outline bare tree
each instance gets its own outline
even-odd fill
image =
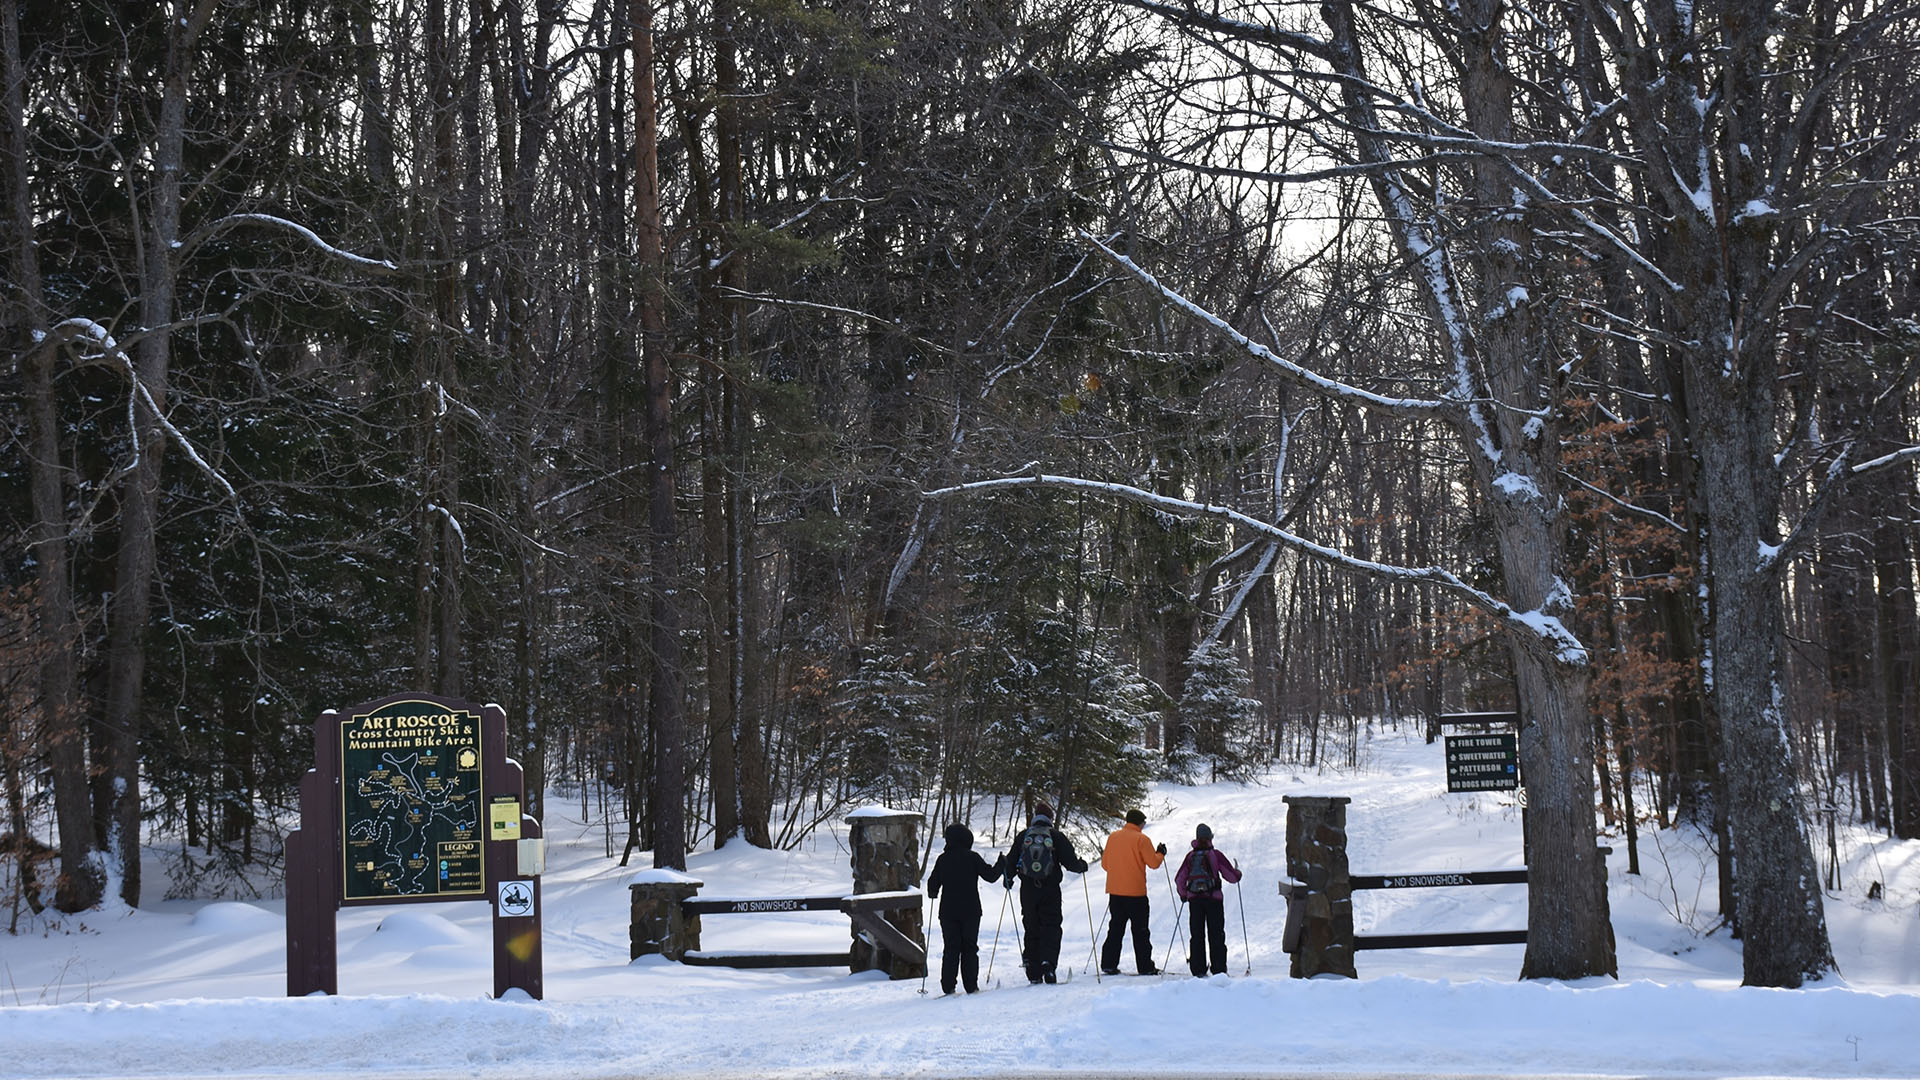
[[[1506,631],[1522,717],[1521,754],[1529,785],[1533,881],[1524,976],[1562,978],[1614,973],[1616,967],[1593,817],[1587,650],[1566,625],[1572,612],[1561,489],[1559,360],[1543,343],[1547,321],[1533,299],[1550,291],[1535,254],[1540,224],[1498,148],[1517,144],[1519,126],[1533,114],[1520,105],[1523,59],[1493,4],[1465,4],[1446,13],[1426,12],[1426,28],[1448,46],[1432,50],[1448,69],[1449,116],[1438,116],[1417,83],[1405,94],[1387,90],[1372,65],[1394,68],[1406,35],[1364,25],[1356,4],[1323,4],[1324,36],[1179,7],[1140,3],[1226,55],[1225,65],[1263,90],[1249,113],[1313,132],[1312,141],[1342,163],[1306,170],[1288,161],[1262,171],[1273,184],[1364,176],[1407,283],[1432,326],[1434,349],[1402,359],[1434,365],[1411,381],[1441,388],[1437,396],[1368,387],[1317,370],[1343,360],[1340,344],[1311,336],[1283,356],[1191,301],[1103,242],[1088,241],[1168,303],[1205,322],[1304,392],[1402,421],[1435,425],[1450,432],[1478,497],[1489,510],[1502,580],[1497,594],[1475,588],[1441,567],[1405,568],[1351,556],[1234,511],[1109,485],[1105,489],[1196,512],[1222,514],[1299,550],[1361,572],[1435,584],[1493,616]],[[1120,147],[1122,151],[1172,168],[1245,175],[1238,165],[1159,147]],[[1457,168],[1436,179],[1435,162],[1457,162]]]
[[[40,729],[51,771],[61,864],[55,903],[61,911],[76,912],[97,904],[104,884],[93,862],[87,784],[86,743],[76,683],[75,654],[78,635],[70,579],[66,487],[55,398],[54,370],[60,353],[59,340],[49,335],[49,313],[40,269],[32,203],[32,173],[26,126],[26,73],[21,54],[17,5],[6,5],[0,12],[0,135],[6,166],[0,181],[5,190],[6,244],[11,254],[10,287],[0,290],[16,354],[22,357],[28,427],[27,452],[34,519],[26,541],[36,566]]]

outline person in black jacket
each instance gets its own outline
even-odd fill
[[[1023,959],[1029,983],[1054,983],[1063,930],[1061,887],[1063,869],[1085,874],[1088,863],[1077,856],[1068,837],[1053,824],[1053,810],[1046,802],[1036,802],[1029,827],[1015,837],[1011,848],[1004,857],[1005,887],[1010,890],[1017,877],[1021,886],[1020,898],[1025,935],[1023,942]]]
[[[956,975],[968,994],[977,992],[979,971],[978,936],[982,912],[977,881],[993,881],[1002,872],[1003,860],[989,865],[972,847],[974,836],[964,824],[952,823],[943,831],[947,847],[938,857],[927,880],[929,897],[939,900],[938,916],[942,937],[941,985],[945,995],[955,993]]]

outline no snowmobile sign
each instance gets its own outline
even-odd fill
[[[1445,754],[1448,792],[1469,792],[1495,790],[1513,790],[1519,787],[1517,763],[1517,735],[1510,733],[1493,734],[1451,735],[1445,737]]]

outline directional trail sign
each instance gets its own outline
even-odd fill
[[[1452,792],[1467,792],[1497,790],[1513,790],[1519,787],[1517,752],[1517,735],[1510,733],[1450,735],[1445,737],[1445,755],[1447,775],[1447,791]]]

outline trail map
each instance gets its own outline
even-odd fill
[[[485,888],[481,787],[480,716],[429,702],[404,700],[345,720],[341,727],[343,901],[483,896]]]

